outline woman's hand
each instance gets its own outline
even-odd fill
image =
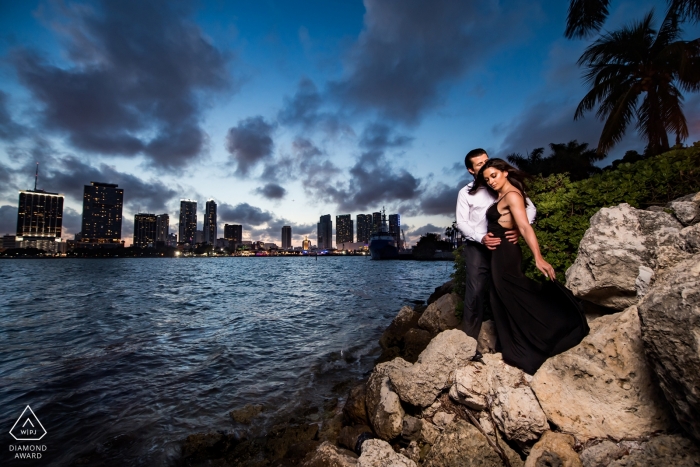
[[[550,280],[554,280],[556,276],[555,272],[552,266],[547,262],[541,258],[536,261],[536,267],[543,273],[546,278]]]

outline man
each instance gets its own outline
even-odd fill
[[[487,286],[491,278],[490,257],[489,250],[494,249],[502,240],[487,232],[486,210],[496,201],[496,196],[485,187],[472,194],[468,193],[474,182],[473,181],[459,191],[456,209],[456,226],[467,239],[464,249],[464,256],[466,264],[466,286],[462,326],[462,330],[469,336],[477,340],[482,325]],[[480,147],[469,152],[465,158],[465,167],[474,178],[488,159],[487,152]],[[533,203],[528,199],[526,210],[530,224],[535,220],[536,210]],[[511,230],[506,233],[506,240],[516,244],[520,233],[516,230]],[[475,359],[479,359],[482,355],[477,352]]]

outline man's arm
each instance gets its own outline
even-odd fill
[[[535,221],[537,212],[534,203],[528,198],[526,198],[526,212],[528,220],[531,224]]]
[[[469,225],[469,205],[467,201],[467,190],[460,190],[458,195],[456,209],[456,228],[468,239],[476,242],[480,242],[486,232],[478,236],[479,234],[473,227]]]

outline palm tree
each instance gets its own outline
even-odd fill
[[[610,0],[570,0],[565,33],[565,37],[570,38],[582,38],[588,36],[590,33],[599,31],[608,16],[609,10]],[[668,0],[669,7],[669,11],[675,11],[679,16],[679,21],[688,20],[696,22],[700,20],[700,0]]]
[[[688,138],[688,129],[682,109],[683,97],[679,89],[690,92],[700,89],[700,39],[689,41],[677,40],[682,32],[679,26],[678,15],[674,10],[669,11],[658,32],[652,28],[653,10],[641,21],[611,33],[606,33],[584,51],[577,64],[588,67],[585,79],[592,87],[577,107],[574,118],[578,119],[598,104],[597,117],[605,122],[597,149],[599,154],[605,153],[622,138],[628,125],[635,119],[638,132],[647,140],[649,153],[657,154],[669,148],[668,133],[675,133],[677,142]]]
[[[604,159],[605,154],[599,154],[595,149],[588,149],[588,143],[578,143],[575,139],[567,143],[550,143],[551,154],[543,158],[544,148],[536,148],[526,157],[516,153],[507,156],[508,161],[515,165],[520,169],[531,174],[539,174],[546,176],[557,173],[568,173],[572,181],[584,179],[602,171],[592,163]]]

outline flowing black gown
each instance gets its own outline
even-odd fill
[[[578,344],[588,334],[589,330],[581,305],[568,289],[557,281],[547,281],[541,284],[526,277],[521,271],[522,253],[520,246],[505,240],[506,229],[498,223],[501,215],[495,202],[487,211],[488,231],[503,241],[492,251],[491,260],[492,285],[490,294],[491,306],[504,361],[533,375],[546,359],[562,352]]]

